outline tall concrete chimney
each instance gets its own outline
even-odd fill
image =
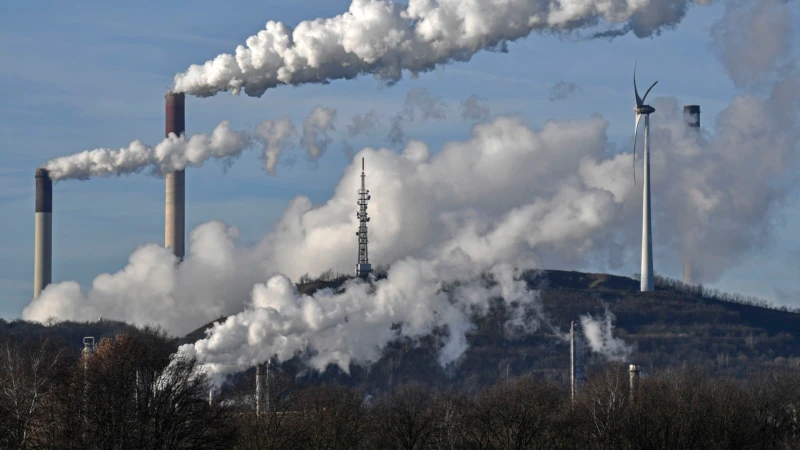
[[[165,248],[172,248],[175,256],[182,260],[185,254],[185,170],[181,170],[166,175],[166,182],[165,191],[166,195],[165,208]],[[181,93],[166,92],[166,108],[165,137],[173,133],[180,137],[185,131],[185,95]]]
[[[686,105],[683,107],[684,119],[688,127],[695,129],[699,129],[700,125],[700,105]],[[695,281],[693,264],[691,259],[688,255],[684,255],[682,273],[682,280],[685,285],[694,285]]]
[[[576,396],[582,387],[585,381],[584,362],[584,348],[581,327],[576,321],[572,321],[570,328],[570,387],[571,399],[574,403]]]
[[[35,197],[35,238],[34,285],[33,294],[34,298],[38,297],[43,289],[51,282],[52,272],[52,181],[47,170],[43,168],[38,168],[35,173],[36,190]]]

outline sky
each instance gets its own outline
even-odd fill
[[[476,94],[484,98],[492,116],[518,114],[530,127],[540,127],[551,120],[586,119],[598,114],[608,120],[609,152],[630,150],[632,119],[631,69],[637,60],[640,86],[659,80],[650,98],[675,97],[683,104],[701,104],[703,125],[712,123],[732,98],[742,91],[732,83],[709,44],[709,28],[723,13],[724,5],[692,6],[678,27],[644,40],[628,35],[611,40],[535,34],[508,45],[508,52],[480,52],[468,62],[458,62],[388,85],[368,76],[321,85],[279,86],[258,98],[224,93],[208,98],[186,97],[186,133],[208,133],[223,119],[239,130],[288,115],[298,125],[318,105],[337,110],[331,145],[318,161],[311,161],[301,148],[288,149],[274,176],[266,174],[255,151],[223,164],[214,160],[187,171],[187,231],[212,219],[238,226],[241,242],[255,244],[275,225],[293,198],[302,194],[318,205],[330,199],[354,153],[365,146],[402,149],[405,145],[390,142],[385,131],[393,114],[402,109],[408,93],[421,88],[447,105],[446,118],[405,122],[404,135],[427,143],[434,154],[444,142],[470,139],[475,121],[462,119],[458,104]],[[0,11],[0,237],[0,318],[16,319],[31,300],[33,268],[34,170],[52,158],[98,147],[123,147],[136,138],[154,145],[164,137],[164,95],[175,74],[230,50],[274,19],[292,25],[304,19],[333,16],[347,10],[349,1],[284,1],[174,2],[5,2]],[[133,250],[146,243],[163,243],[164,181],[143,173],[116,177],[60,181],[54,185],[53,282],[75,280],[86,290],[98,274],[122,270]],[[797,261],[800,247],[795,231],[800,228],[800,198],[792,191],[774,212],[770,210],[768,239],[739,258],[711,285],[722,290],[757,296],[779,304],[800,308]],[[353,115],[377,111],[383,126],[351,138],[346,132]],[[680,279],[680,262],[659,259],[656,251],[655,272]],[[636,247],[615,272],[627,276],[639,271]],[[608,270],[602,264],[589,260],[551,269]],[[381,263],[381,254],[372,252],[372,263]],[[653,225],[658,247],[658,220]],[[334,268],[349,272],[350,266]]]

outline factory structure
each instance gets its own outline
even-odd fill
[[[42,291],[52,280],[52,225],[53,199],[52,182],[46,169],[38,168],[35,173],[35,237],[34,298],[39,296]],[[185,169],[165,175],[165,220],[164,247],[171,249],[179,261],[185,257]],[[368,250],[368,203],[371,198],[365,182],[365,163],[362,157],[361,183],[357,199],[359,227],[357,232],[358,252],[355,276],[365,278],[371,273]],[[570,325],[570,370],[569,374],[571,399],[575,399],[585,382],[585,341],[580,323],[573,320]],[[648,147],[645,143],[645,198],[643,208],[642,291],[653,290],[652,250],[649,207],[649,180]],[[169,92],[165,96],[165,136],[185,134],[185,94]],[[687,126],[693,129],[700,129],[700,106],[687,104],[684,108],[684,116]],[[269,394],[262,394],[261,364],[256,369],[255,408],[260,412],[265,396],[268,404]],[[639,383],[640,366],[629,365],[631,399]],[[692,261],[685,256],[683,263],[683,281],[689,285],[694,281]],[[86,338],[84,342],[83,359],[87,359],[94,350],[94,338]],[[269,380],[269,360],[265,365],[266,379]],[[649,127],[645,126],[645,138],[647,142]],[[209,404],[213,399],[213,389],[209,394]],[[649,113],[642,112],[648,123]],[[645,280],[645,269],[649,279]],[[647,107],[642,104],[636,107]]]

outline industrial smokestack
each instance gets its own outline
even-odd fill
[[[632,403],[635,399],[635,393],[638,388],[640,372],[640,367],[636,365],[629,365],[630,385],[630,398]]]
[[[683,108],[684,114],[684,118],[688,126],[695,128],[700,128],[700,105],[685,105]]]
[[[51,282],[52,272],[52,183],[48,170],[40,168],[35,171],[36,186],[35,213],[35,241],[34,284],[33,295],[36,299],[45,287]]]
[[[584,350],[583,335],[579,324],[573,320],[570,327],[570,386],[571,398],[573,403],[585,380],[584,363]]]
[[[685,105],[683,108],[685,124],[694,129],[699,129],[700,125],[700,105]],[[694,285],[695,281],[693,265],[692,261],[689,256],[685,256],[683,261],[682,280],[685,285]]]
[[[165,248],[172,248],[175,256],[182,260],[185,253],[185,169],[167,174],[165,191],[166,195],[165,208]],[[165,133],[167,137],[172,133],[180,137],[185,131],[185,95],[181,93],[166,92],[166,111]]]
[[[260,364],[256,364],[255,381],[255,400],[256,416],[260,415],[261,409],[261,402],[262,398],[261,391],[261,384]]]

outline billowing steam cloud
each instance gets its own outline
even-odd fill
[[[287,279],[332,268],[350,273],[356,246],[355,194],[359,183],[357,163],[348,167],[329,202],[316,207],[304,196],[291,202],[275,229],[253,248],[237,246],[235,230],[214,221],[192,231],[189,254],[179,266],[169,252],[151,245],[136,249],[123,271],[97,277],[88,293],[71,283],[50,284],[23,312],[25,319],[95,319],[99,316],[162,325],[178,335],[222,314],[241,312],[216,326],[208,338],[181,349],[205,361],[218,374],[244,367],[275,353],[282,358],[304,351],[316,368],[332,361],[345,369],[351,361],[372,361],[381,345],[395,337],[387,323],[402,323],[402,334],[415,337],[441,324],[450,331],[440,352],[440,363],[455,361],[465,348],[464,334],[471,326],[464,311],[482,308],[487,297],[507,288],[502,296],[533,306],[536,298],[517,282],[510,267],[583,267],[587,262],[619,268],[629,259],[637,260],[642,188],[633,184],[630,153],[608,154],[605,120],[598,116],[570,121],[551,121],[534,130],[517,117],[501,116],[475,126],[469,140],[446,143],[434,156],[426,144],[411,140],[399,154],[389,149],[365,149],[358,153],[369,161],[367,182],[372,195],[370,241],[374,263],[394,263],[387,280],[379,282],[374,293],[354,281],[343,294],[322,291],[312,297],[296,294]],[[651,1],[634,5],[586,3],[583,9],[564,1],[561,10],[547,10],[543,3],[507,2],[476,14],[481,2],[412,2],[406,9],[378,1],[354,1],[350,13],[328,20],[300,23],[291,36],[283,25],[272,23],[233,56],[228,55],[176,77],[176,83],[190,93],[207,96],[228,88],[258,95],[275,84],[319,81],[366,72],[398,77],[403,67],[418,72],[453,59],[467,59],[476,51],[542,28],[575,29],[597,18],[623,22],[641,36],[680,20],[687,2]],[[765,90],[736,96],[707,131],[687,129],[677,99],[654,99],[652,169],[657,254],[661,257],[690,252],[705,280],[712,280],[744,253],[768,237],[773,212],[795,185],[800,75],[791,64],[768,63],[775,69],[755,73],[771,82]],[[581,319],[591,346],[615,358],[625,358],[630,349],[609,334],[613,316]],[[499,286],[477,282],[477,273],[492,272]],[[442,281],[463,280],[455,292],[444,293]],[[529,22],[507,19],[531,16],[532,11],[542,12]],[[778,54],[773,61],[792,60]],[[406,27],[389,34],[398,23]],[[749,14],[760,14],[756,4]]]
[[[463,253],[471,266],[488,269],[503,262],[519,267],[536,267],[541,262],[573,266],[584,261],[589,251],[598,246],[598,231],[608,229],[622,210],[633,186],[626,176],[607,182],[605,172],[629,173],[630,156],[608,157],[605,153],[607,123],[600,118],[548,123],[540,131],[532,130],[517,117],[499,117],[491,122],[476,125],[470,140],[446,144],[434,157],[422,142],[411,141],[400,154],[388,149],[364,149],[356,156],[368,159],[367,182],[372,195],[370,241],[374,264],[391,263],[411,257],[423,262],[437,261],[454,252]],[[350,273],[356,246],[355,193],[359,185],[360,165],[354,164],[347,169],[332,198],[326,204],[313,208],[309,199],[300,196],[291,203],[274,230],[255,248],[240,248],[221,225],[199,227],[190,236],[189,254],[177,268],[170,253],[146,246],[135,251],[128,267],[115,274],[98,276],[90,292],[83,293],[70,283],[51,284],[23,313],[26,318],[44,321],[53,315],[65,319],[95,319],[99,316],[160,324],[176,334],[186,333],[204,321],[162,311],[167,306],[176,312],[188,308],[208,320],[217,318],[220,311],[241,311],[254,284],[266,282],[271,274],[281,273],[296,280],[304,273],[320,273],[330,268]],[[188,284],[195,279],[204,279],[197,289]],[[446,273],[436,273],[445,280],[454,278]],[[200,288],[213,280],[214,289]],[[169,270],[156,270],[152,267],[173,267]],[[413,277],[403,283],[415,283]],[[406,289],[419,289],[409,284]]]
[[[726,11],[724,17],[711,28],[712,46],[720,60],[725,66],[733,82],[740,87],[745,87],[754,83],[758,84],[770,79],[773,72],[782,65],[797,60],[792,57],[792,21],[793,15],[789,7],[790,3],[784,0],[763,0],[755,2],[751,1],[735,0],[726,3]]]
[[[712,28],[712,45],[735,84],[743,87],[754,86],[767,94],[744,93],[734,98],[717,118],[713,133],[697,133],[680,125],[681,113],[675,100],[661,100],[654,103],[657,110],[652,121],[654,146],[652,167],[658,167],[656,174],[660,186],[655,191],[657,200],[668,213],[657,228],[676,240],[661,244],[682,250],[681,260],[691,264],[696,282],[713,282],[745,253],[765,243],[771,235],[771,225],[777,208],[796,186],[797,149],[800,142],[800,71],[796,49],[791,46],[793,31],[790,18],[797,18],[797,9],[782,1],[737,1]]]
[[[604,316],[598,319],[588,315],[584,315],[580,317],[581,324],[585,338],[589,345],[592,351],[600,354],[612,361],[628,361],[634,349],[621,339],[613,336],[613,322],[616,318],[613,313],[606,309]]]
[[[373,287],[358,280],[347,281],[345,292],[338,294],[326,289],[311,296],[298,294],[290,280],[281,275],[254,287],[251,307],[213,327],[207,338],[181,347],[180,351],[199,358],[214,375],[243,370],[274,355],[283,361],[300,354],[308,354],[308,365],[322,371],[332,362],[348,373],[352,362],[371,363],[378,359],[384,346],[399,336],[416,338],[428,335],[437,327],[446,327],[448,332],[443,339],[439,354],[439,364],[446,365],[457,361],[467,349],[466,333],[473,328],[469,316],[488,311],[490,298],[501,296],[515,305],[511,322],[522,321],[527,308],[538,298],[518,277],[519,272],[506,264],[487,268],[472,263],[464,253],[456,251],[436,260],[424,261],[408,258],[393,264],[387,279],[379,280]],[[481,273],[490,273],[495,283],[481,282]],[[441,287],[457,281],[462,281],[446,293]],[[393,330],[393,324],[401,324],[401,330]]]
[[[280,22],[268,21],[264,30],[250,37],[231,54],[222,54],[201,65],[193,65],[185,72],[175,75],[173,90],[197,96],[211,96],[221,91],[244,92],[248,95],[259,97],[268,89],[283,84],[325,83],[337,79],[351,79],[363,74],[370,74],[390,82],[398,80],[405,70],[417,75],[453,61],[467,61],[476,53],[483,50],[505,50],[506,43],[526,36],[533,32],[565,32],[592,27],[599,23],[624,25],[614,33],[622,34],[632,31],[639,37],[648,37],[662,29],[679,23],[688,8],[690,0],[655,0],[608,2],[599,0],[556,2],[524,0],[506,0],[491,2],[476,0],[410,0],[406,6],[383,0],[353,0],[347,12],[334,17],[302,21],[293,29]]]

